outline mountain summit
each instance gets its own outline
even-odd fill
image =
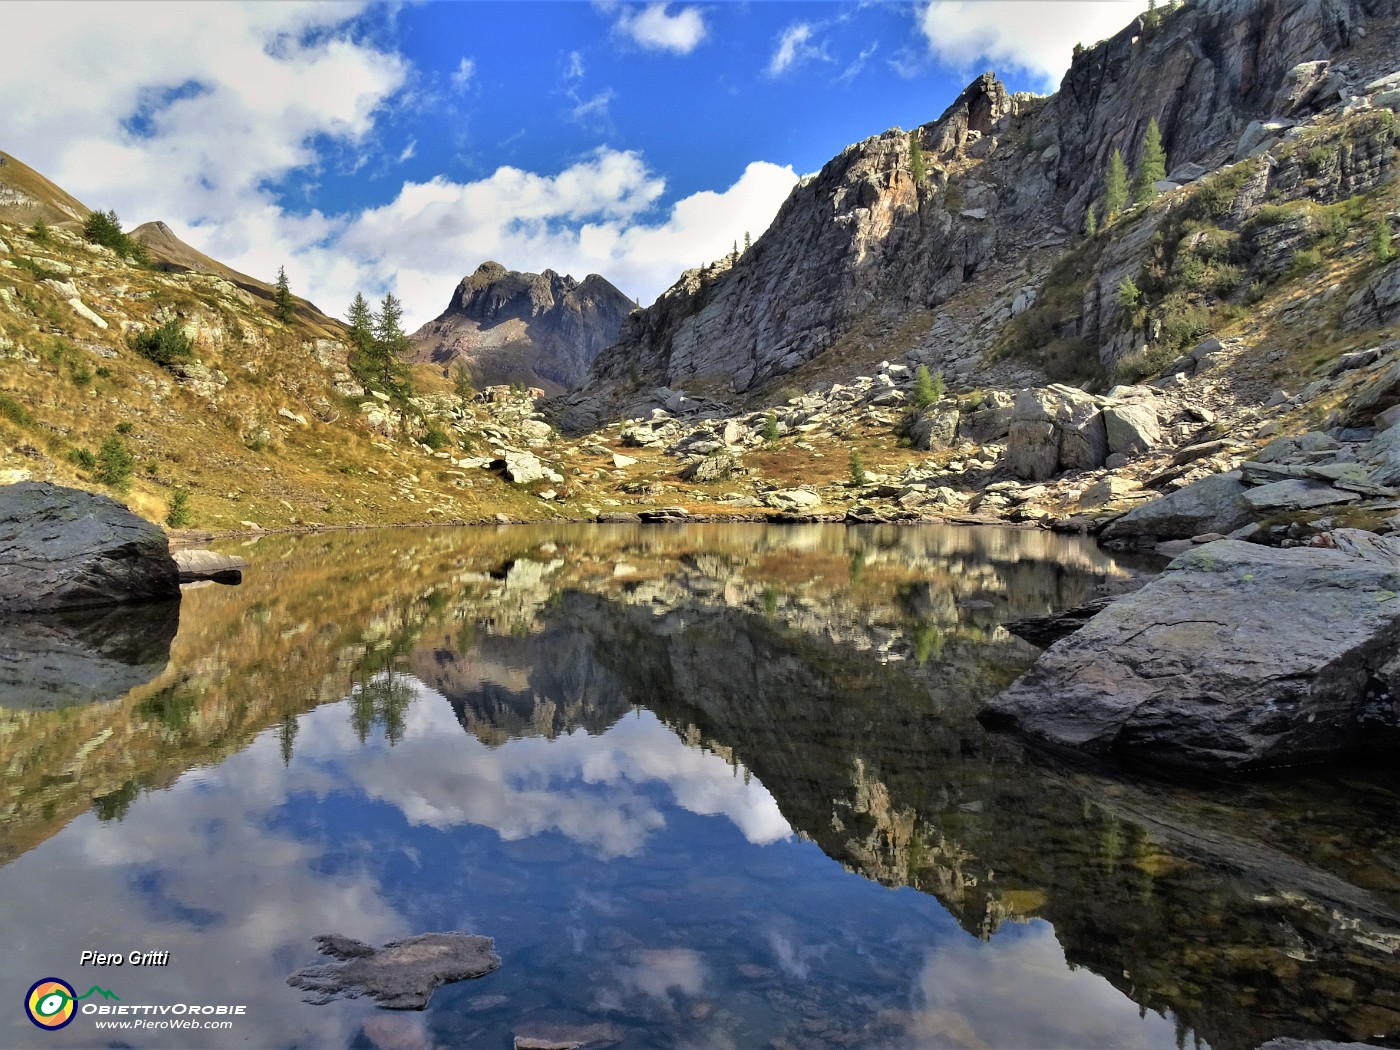
[[[467,366],[477,386],[519,382],[557,392],[580,385],[597,354],[613,342],[635,303],[605,279],[592,273],[581,282],[548,269],[539,274],[512,271],[490,260],[460,282],[446,311],[411,336],[415,349],[411,360],[449,367],[457,361]]]

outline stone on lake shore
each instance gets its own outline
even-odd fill
[[[179,598],[179,575],[163,531],[108,496],[43,482],[23,481],[0,489],[0,612],[47,611]]]
[[[240,557],[202,549],[182,549],[172,553],[179,571],[180,583],[201,580],[217,580],[235,582],[241,580],[242,571],[248,567],[248,562]]]
[[[434,932],[389,942],[378,949],[357,940],[332,933],[315,937],[321,953],[342,961],[306,967],[287,977],[287,984],[308,992],[305,1001],[319,1006],[338,998],[371,997],[384,1009],[425,1009],[437,986],[483,976],[501,966],[491,938],[457,932]]]
[[[1074,634],[1052,645],[1035,665],[986,707],[982,719],[1054,743],[1096,753],[1132,756],[1166,764],[1211,769],[1235,769],[1322,761],[1348,751],[1374,751],[1400,744],[1400,657],[1400,544],[1357,530],[1341,529],[1329,534],[1335,548],[1275,549],[1233,540],[1214,541],[1181,555],[1143,589],[1110,605]]]

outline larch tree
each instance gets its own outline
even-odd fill
[[[290,291],[289,281],[285,271],[285,267],[279,267],[274,296],[274,313],[277,319],[284,323],[291,323],[295,316],[295,302]]]
[[[1157,194],[1155,183],[1166,178],[1166,158],[1162,145],[1160,131],[1156,120],[1152,118],[1149,122],[1132,187],[1132,199],[1138,203],[1145,203]]]

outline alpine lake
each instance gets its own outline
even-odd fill
[[[981,727],[975,713],[1038,655],[1001,624],[1081,604],[1124,577],[1157,568],[1102,553],[1089,539],[970,526],[559,525],[273,535],[216,545],[252,563],[240,586],[189,586],[180,604],[5,624],[0,655],[0,982],[13,1007],[0,1012],[0,1045],[8,1047],[314,1047],[392,1050],[560,1045],[636,1048],[1204,1047],[1249,1050],[1278,1036],[1400,1043],[1400,773],[1354,767],[1228,782],[1184,781],[1045,755]],[[319,961],[315,936],[336,933],[374,945],[434,930],[494,937],[499,970],[438,988],[424,1011],[385,1011],[364,997],[311,1005],[287,976]],[[46,976],[108,990],[123,1002],[244,1004],[230,1030],[98,1030],[92,1012],[44,1032],[18,1008],[25,989]],[[169,952],[165,965],[79,966],[82,952]]]

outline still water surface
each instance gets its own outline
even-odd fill
[[[1400,1040],[1400,777],[1376,772],[1228,786],[1180,785],[1067,766],[983,731],[973,717],[983,701],[1035,659],[1000,623],[1089,600],[1102,585],[1139,570],[1074,539],[1008,529],[709,526],[519,527],[276,537],[229,547],[254,563],[242,586],[189,589],[176,619],[144,612],[9,630],[0,671],[0,986],[13,1004],[42,976],[111,988],[126,1003],[238,1003],[248,1008],[230,1032],[97,1031],[91,1016],[43,1033],[17,1009],[0,1011],[0,1046],[510,1048],[515,1037],[590,1038],[622,1047],[1253,1047],[1275,1035]],[[308,1006],[285,977],[317,959],[312,937],[333,931],[373,943],[435,929],[492,935],[503,965],[488,977],[440,988],[424,1013],[383,1012],[362,1000]],[[170,951],[168,967],[78,967],[87,951]]]

